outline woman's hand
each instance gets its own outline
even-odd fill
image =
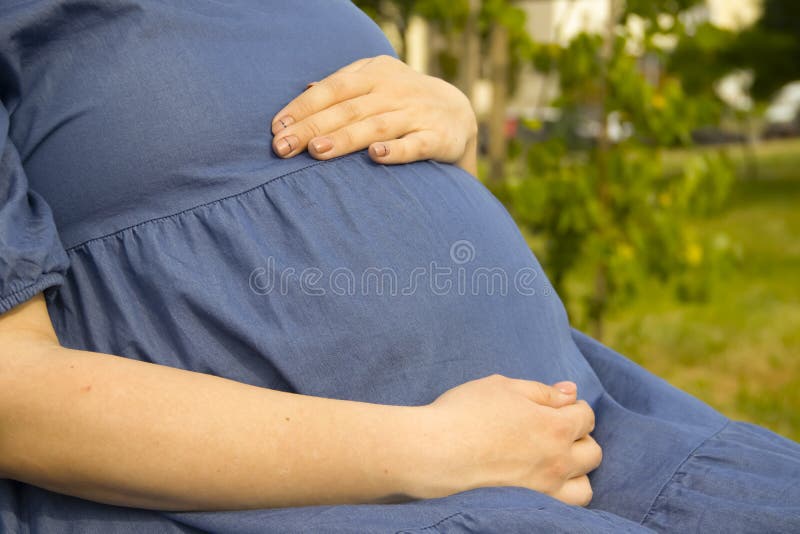
[[[418,73],[402,62],[390,56],[383,55],[356,61],[318,82],[314,82],[275,116],[272,123],[273,149],[281,157],[290,158],[307,149],[313,158],[325,160],[367,148],[372,159],[377,163],[394,164],[429,159],[456,164],[472,174],[476,175],[477,122],[469,100],[460,90],[440,79]]]
[[[603,455],[600,447],[589,434],[594,428],[594,413],[585,401],[577,401],[574,383],[560,383],[552,387],[533,381],[509,378],[497,374],[460,385],[447,391],[421,410],[428,412],[421,418],[422,440],[429,444],[430,463],[420,466],[428,476],[426,485],[417,489],[417,498],[436,498],[479,487],[492,486],[516,486],[529,488],[549,495],[568,504],[586,506],[592,498],[592,491],[587,474],[599,466]],[[570,392],[566,394],[558,390],[567,387]]]

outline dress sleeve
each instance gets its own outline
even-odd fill
[[[60,285],[70,262],[58,234],[50,208],[39,194],[29,189],[28,182],[17,150],[9,136],[10,116],[4,105],[0,101],[0,314],[25,301],[47,288]]]

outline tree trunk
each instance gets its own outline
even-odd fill
[[[600,99],[601,126],[596,149],[597,175],[597,187],[596,191],[602,212],[609,213],[612,209],[613,200],[610,196],[609,155],[611,148],[611,141],[608,135],[608,88],[609,84],[608,73],[613,54],[614,34],[619,15],[619,0],[609,0],[609,17],[607,23],[602,52],[602,75]],[[601,257],[595,269],[594,292],[589,312],[592,334],[595,339],[602,340],[604,331],[603,322],[608,304],[608,286],[609,266],[607,260]],[[608,232],[606,228],[599,228],[601,242],[609,239]]]
[[[405,53],[405,62],[414,69],[419,72],[426,74],[430,74],[430,52],[432,36],[429,25],[426,20],[417,15],[412,15],[406,26],[403,40],[406,46]]]
[[[462,46],[463,54],[460,61],[459,84],[460,88],[469,99],[475,109],[476,105],[474,92],[476,82],[480,73],[480,39],[478,27],[478,21],[481,4],[480,0],[469,0],[469,11],[462,37]]]
[[[506,128],[506,112],[508,88],[508,78],[509,60],[508,56],[509,40],[507,28],[497,23],[491,31],[490,54],[492,89],[492,103],[489,121],[489,179],[495,181],[501,181],[504,177],[505,160],[507,155]]]
[[[744,151],[745,175],[748,179],[759,179],[759,165],[757,148],[758,142],[758,136],[754,120],[754,111],[747,111],[745,118],[745,126],[746,134],[743,146]]]

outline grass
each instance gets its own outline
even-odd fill
[[[724,232],[741,247],[742,255],[738,265],[713,287],[709,299],[700,303],[679,302],[672,291],[653,283],[635,300],[607,317],[605,342],[678,387],[702,399],[732,418],[760,424],[800,442],[800,140],[767,143],[757,149],[758,176],[746,178],[750,168],[740,149],[731,150],[731,155],[739,169],[740,178],[734,186],[728,209],[714,218],[698,221],[699,231],[709,233]],[[683,153],[668,155],[668,165],[680,165]]]

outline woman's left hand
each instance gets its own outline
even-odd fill
[[[383,55],[357,61],[312,84],[278,113],[272,121],[273,149],[280,157],[290,158],[307,149],[313,158],[325,160],[367,148],[370,156],[376,163],[395,164],[428,159],[455,164],[476,175],[477,122],[469,100],[460,90],[443,80],[416,72],[401,61],[389,56]]]

